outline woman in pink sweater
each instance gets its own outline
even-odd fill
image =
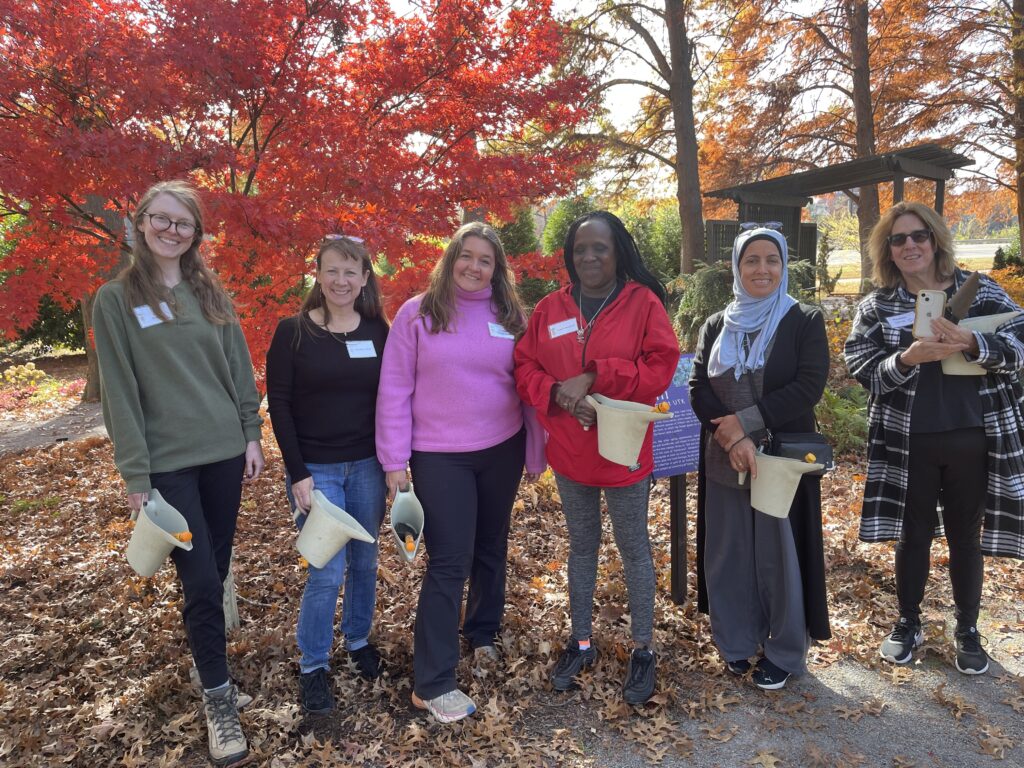
[[[414,706],[428,710],[439,722],[453,722],[475,712],[474,702],[457,687],[456,668],[459,658],[459,620],[464,585],[468,577],[470,585],[462,631],[479,658],[497,659],[495,644],[504,609],[507,542],[511,510],[525,465],[531,482],[544,470],[543,434],[532,411],[517,396],[513,372],[513,347],[525,328],[525,316],[515,292],[514,279],[496,231],[476,221],[459,228],[433,271],[428,290],[405,303],[396,315],[384,350],[376,416],[377,453],[386,475],[390,496],[406,482],[407,463],[425,513],[424,539],[429,559],[419,598],[414,641]]]

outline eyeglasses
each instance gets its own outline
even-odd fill
[[[740,231],[747,231],[759,228],[765,228],[781,232],[783,228],[784,224],[778,221],[769,221],[764,223],[754,222],[744,222],[739,224]]]
[[[182,220],[178,221],[174,221],[164,214],[157,214],[143,213],[142,215],[149,218],[149,222],[153,229],[160,232],[169,230],[173,226],[175,231],[179,236],[188,238],[193,236],[197,231],[197,226],[190,222]]]
[[[899,233],[888,236],[887,241],[892,246],[900,247],[904,246],[909,236],[914,243],[921,244],[929,240],[932,236],[931,230],[926,229],[921,229],[908,233]]]
[[[363,239],[355,236],[342,234],[332,233],[324,236],[324,240],[330,241],[343,240],[348,240],[360,244],[365,243]]]

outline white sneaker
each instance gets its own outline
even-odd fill
[[[229,684],[224,693],[214,694],[203,693],[203,704],[207,722],[209,750],[212,761],[217,765],[223,765],[239,761],[248,755],[247,741],[242,730],[237,707],[238,692],[235,684]]]
[[[412,703],[416,708],[427,710],[438,721],[442,723],[451,723],[464,718],[475,712],[476,708],[472,699],[460,690],[456,689],[432,699],[423,700],[413,692],[412,697]]]

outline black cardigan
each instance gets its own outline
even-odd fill
[[[757,405],[767,429],[780,432],[815,432],[814,407],[823,394],[829,368],[828,342],[821,309],[799,303],[790,309],[780,322],[764,370],[763,394]],[[801,569],[806,619],[810,636],[817,641],[830,638],[825,577],[820,500],[820,478],[805,475],[801,480],[789,517]],[[698,482],[697,551],[698,610],[708,613],[707,594],[703,576],[705,495],[704,448],[707,434],[715,429],[710,420],[732,413],[712,391],[707,370],[707,364],[713,345],[723,328],[724,313],[717,313],[708,319],[701,330],[689,385],[691,405],[702,426]]]

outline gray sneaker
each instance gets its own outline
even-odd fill
[[[199,675],[198,670],[194,665],[190,669],[190,682],[201,696],[203,688]],[[239,689],[237,692],[237,708],[240,711],[253,702],[253,697],[245,693]]]
[[[215,765],[225,765],[239,761],[248,755],[247,741],[242,730],[237,707],[238,692],[235,684],[229,684],[225,691],[215,694],[203,693],[203,704],[207,721],[209,750],[211,759]]]
[[[913,650],[920,646],[923,642],[924,637],[920,622],[902,616],[894,626],[891,633],[885,638],[880,648],[880,654],[882,658],[897,664],[905,664],[911,661],[913,657]]]
[[[422,699],[413,692],[412,697],[412,703],[416,708],[427,710],[440,723],[450,723],[462,719],[474,713],[476,708],[472,699],[460,690],[456,689],[431,699]]]

